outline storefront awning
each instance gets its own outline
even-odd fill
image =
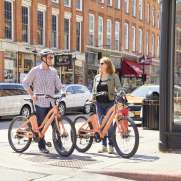
[[[136,62],[137,61],[129,60],[123,60],[121,68],[121,75],[125,77],[134,77],[138,78],[142,77],[143,72],[142,69],[141,65]]]

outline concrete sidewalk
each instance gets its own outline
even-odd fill
[[[47,155],[43,155],[39,153],[36,144],[32,144],[30,148],[25,153],[21,154],[14,153],[9,146],[7,140],[7,129],[0,130],[0,180],[4,181],[12,181],[16,180],[21,181],[33,180],[48,181],[71,180],[76,181],[87,180],[85,181],[93,180],[97,181],[120,180],[157,181],[167,181],[181,180],[181,152],[175,153],[160,153],[158,149],[158,131],[154,131],[142,130],[140,127],[139,131],[140,135],[140,144],[139,149],[136,155],[130,159],[124,159],[115,154],[116,155],[102,154],[98,154],[97,151],[99,148],[100,144],[94,144],[88,152],[83,154],[76,151],[68,158],[63,158],[58,155],[52,147],[51,150],[51,154]]]

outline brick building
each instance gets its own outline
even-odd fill
[[[1,19],[0,28],[0,81],[13,82],[20,81],[25,74],[38,62],[38,58],[31,51],[38,51],[43,48],[48,47],[52,48],[58,54],[66,52],[75,53],[76,59],[73,66],[57,68],[65,79],[69,82],[75,81],[86,82],[87,79],[91,79],[96,72],[98,64],[98,58],[104,55],[111,56],[116,67],[119,68],[120,62],[124,57],[135,60],[142,56],[159,57],[159,31],[160,21],[159,23],[160,8],[158,0],[71,0],[2,0],[0,3],[0,15]],[[83,78],[82,77],[85,73],[86,70],[86,75],[91,75]],[[83,70],[83,74],[79,73]]]

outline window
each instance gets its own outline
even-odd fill
[[[89,14],[89,33],[88,44],[92,46],[94,46],[94,15],[93,14]]]
[[[38,18],[38,44],[40,45],[44,45],[44,41],[45,31],[44,26],[45,28],[44,21],[44,12],[42,11],[38,11],[37,20]]]
[[[107,5],[112,6],[112,0],[107,0],[106,3],[107,1]]]
[[[54,15],[52,15],[52,39],[51,44],[52,42],[52,47],[57,47],[58,46],[58,42],[57,44],[58,40],[57,42],[58,38],[58,22],[57,24],[58,20],[58,16]]]
[[[70,48],[70,19],[66,19],[65,17],[64,22],[64,49],[69,50]]]
[[[76,0],[76,8],[77,10],[81,10],[82,12],[82,0]]]
[[[115,8],[120,9],[120,0],[115,0]]]
[[[118,50],[119,50],[120,38],[120,22],[115,22],[115,49]]]
[[[135,26],[132,26],[132,51],[135,52],[136,48],[136,30]]]
[[[147,23],[150,23],[150,6],[151,5],[147,4]]]
[[[73,94],[74,92],[72,86],[70,86],[66,89],[66,93],[70,93]]]
[[[64,6],[71,7],[71,0],[64,0]]]
[[[124,31],[125,45],[125,49],[128,50],[129,46],[128,48],[129,44],[129,27],[128,23],[125,23],[124,26]]]
[[[139,17],[141,21],[143,18],[143,0],[139,0]]]
[[[136,17],[136,13],[137,7],[136,8],[137,2],[136,0],[132,0],[132,14],[135,18]]]
[[[99,16],[98,21],[98,45],[99,47],[103,47],[103,17]]]
[[[156,34],[152,33],[152,56],[155,56],[155,35]]]
[[[4,3],[5,23],[5,38],[9,39],[13,39],[13,6],[12,2],[6,1]]]
[[[24,6],[22,8],[22,40],[25,42],[29,42],[29,8]]]
[[[59,0],[52,0],[52,2],[57,3],[59,3]]]
[[[156,10],[152,9],[152,26],[155,26],[155,11]]]
[[[149,32],[146,32],[146,54],[149,55]]]
[[[160,55],[160,37],[158,36],[157,49],[157,57],[161,56]]]
[[[80,94],[85,93],[85,90],[83,86],[72,86],[72,87],[74,94]]]
[[[142,51],[142,29],[139,29],[139,42],[138,49],[141,54]]]
[[[76,49],[77,51],[81,51],[81,22],[76,22]]]
[[[112,23],[110,19],[108,19],[107,22],[107,28],[106,41],[106,47],[110,49],[112,44],[111,41],[111,35],[112,27]]]
[[[128,13],[129,13],[129,0],[125,0],[125,12]]]

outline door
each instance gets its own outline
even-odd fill
[[[84,86],[78,85],[76,86],[72,86],[74,92],[74,96],[75,104],[74,102],[75,107],[84,107],[85,103],[89,98],[90,94],[89,96],[89,92],[88,89]]]

